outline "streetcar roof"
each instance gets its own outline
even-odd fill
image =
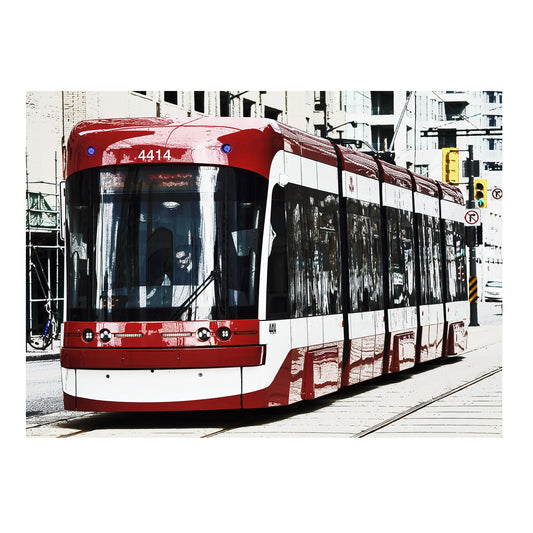
[[[246,117],[209,117],[189,118],[146,117],[138,118],[95,119],[80,122],[72,129],[68,143],[66,176],[81,170],[103,166],[134,164],[146,162],[177,163],[189,163],[230,166],[250,170],[268,178],[272,160],[275,154],[281,150],[333,166],[337,165],[336,151],[330,141],[271,119]],[[446,184],[438,184],[433,180],[416,175],[400,167],[380,160],[384,181],[405,188],[411,189],[434,196],[439,196],[445,200],[462,203],[462,195],[457,189]],[[378,162],[371,156],[339,145],[343,170],[378,180]],[[139,154],[144,154],[144,159],[140,162]]]

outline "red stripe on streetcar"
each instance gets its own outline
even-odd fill
[[[105,369],[141,369],[164,368],[204,368],[254,366],[263,365],[265,357],[265,345],[239,346],[171,349],[97,349],[62,348],[61,353],[61,365],[66,368]]]

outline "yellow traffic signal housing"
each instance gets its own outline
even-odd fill
[[[474,182],[474,196],[477,208],[487,208],[487,179],[476,179]]]
[[[455,185],[459,185],[459,152],[457,148],[442,148],[442,178],[443,182],[449,183]]]

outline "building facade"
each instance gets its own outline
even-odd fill
[[[424,176],[442,180],[442,148],[451,147],[459,149],[461,166],[468,153],[468,145],[473,145],[474,159],[480,160],[480,177],[487,179],[489,194],[488,208],[481,209],[484,229],[483,246],[477,247],[479,288],[486,280],[502,280],[502,199],[491,199],[490,192],[497,188],[502,189],[502,135],[482,135],[482,129],[502,127],[502,93],[494,91],[197,91],[31,91],[27,93],[27,142],[26,161],[28,284],[27,289],[28,327],[34,327],[45,321],[44,302],[52,297],[61,317],[62,301],[62,242],[59,237],[59,183],[63,177],[66,143],[71,129],[77,122],[88,119],[156,116],[183,118],[209,115],[271,118],[311,133],[353,143],[356,148],[365,151],[394,152],[396,163]],[[459,185],[465,198],[469,198],[465,181],[462,177]]]

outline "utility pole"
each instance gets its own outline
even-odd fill
[[[409,91],[407,95],[405,103],[403,109],[401,113],[392,138],[391,143],[389,150],[391,152],[395,151],[394,150],[394,146],[397,135],[399,131],[400,127],[401,124],[409,103],[411,97],[414,93],[414,91]]]
[[[477,303],[477,276],[476,253],[476,243],[474,240],[469,248],[469,289],[470,311],[470,326],[479,326],[478,320]],[[468,182],[469,191],[467,208],[472,209],[477,207],[474,194],[474,170],[473,145],[468,145],[468,150],[469,154],[466,168],[468,171]]]

